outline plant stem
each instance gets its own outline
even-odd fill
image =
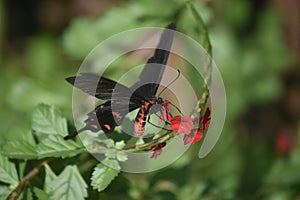
[[[188,6],[192,13],[192,14],[197,22],[200,39],[200,42],[205,50],[206,50],[207,54],[205,62],[205,72],[204,83],[202,91],[202,95],[199,101],[198,102],[198,109],[201,114],[204,114],[205,110],[204,109],[206,106],[209,96],[209,85],[211,84],[212,68],[212,48],[207,28],[200,14],[196,9],[193,3],[192,2],[188,2]]]
[[[169,131],[168,132],[158,138],[152,140],[146,143],[138,145],[130,146],[131,147],[126,147],[120,150],[127,152],[138,152],[144,150],[150,150],[151,147],[161,143],[165,142],[179,134],[177,132]]]
[[[7,200],[16,200],[19,196],[25,187],[28,181],[32,178],[39,173],[41,167],[48,163],[48,160],[41,162],[40,164],[35,167],[25,176],[23,178],[19,183],[15,189],[11,192],[7,198]]]

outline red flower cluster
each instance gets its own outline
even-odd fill
[[[184,143],[185,145],[189,143],[193,144],[201,140],[203,136],[203,134],[202,132],[208,129],[211,120],[210,115],[210,111],[208,107],[204,115],[205,116],[200,117],[199,122],[199,127],[200,125],[202,126],[195,129],[191,130],[191,133],[187,135],[184,136]]]
[[[171,124],[170,126],[171,130],[178,132],[179,134],[183,133],[186,134],[190,134],[191,130],[191,129],[193,126],[193,122],[191,118],[192,117],[186,116],[178,116],[180,115],[176,116],[170,120]]]
[[[184,143],[185,145],[189,143],[193,144],[201,140],[203,136],[203,134],[202,132],[206,130],[208,127],[211,119],[210,116],[210,112],[209,108],[208,108],[205,113],[204,116],[201,117],[198,122],[194,123],[196,122],[193,123],[192,119],[188,116],[182,116],[184,117],[179,116],[175,116],[171,121],[171,125],[170,126],[172,130],[178,132],[180,135],[180,133],[184,133]],[[201,126],[195,129],[191,129],[194,125],[195,124]]]
[[[168,111],[168,102],[166,102],[163,106],[164,108],[162,114],[161,113],[159,124],[162,121],[168,122],[170,125],[170,129],[180,134],[184,132],[184,139],[183,137],[184,143],[185,145],[190,143],[193,144],[201,140],[203,136],[203,131],[207,130],[209,126],[211,120],[210,115],[211,113],[209,108],[208,107],[204,115],[197,121],[193,121],[190,116],[184,116],[178,115],[174,117],[171,116]],[[151,147],[152,152],[153,151],[154,151],[151,157],[152,158],[154,159],[162,153],[162,149],[166,144],[166,142],[164,142]],[[192,129],[194,125],[199,126],[196,128]]]

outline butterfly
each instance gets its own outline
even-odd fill
[[[125,86],[113,80],[91,73],[81,73],[80,75],[66,78],[66,81],[86,93],[99,99],[106,101],[106,102],[97,106],[94,110],[89,113],[87,118],[85,121],[85,126],[79,130],[64,137],[65,140],[72,138],[83,131],[88,130],[95,132],[102,130],[106,133],[110,133],[114,131],[115,127],[120,125],[126,115],[130,112],[139,108],[134,124],[134,130],[137,135],[142,136],[148,116],[157,111],[150,112],[150,108],[154,105],[163,105],[163,99],[155,96],[159,86],[168,60],[169,54],[174,38],[176,27],[176,23],[172,23],[164,29],[159,42],[154,52],[153,56],[149,58],[142,71],[136,83],[135,83],[130,87]]]

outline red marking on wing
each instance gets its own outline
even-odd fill
[[[104,124],[104,126],[109,132],[111,130],[111,126],[108,124]]]
[[[96,130],[98,130],[99,129],[97,125],[91,125],[92,128]]]
[[[112,112],[113,116],[119,121],[123,118],[119,112]]]

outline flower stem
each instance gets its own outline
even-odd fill
[[[197,22],[200,39],[199,39],[201,44],[206,51],[207,53],[205,63],[205,68],[204,83],[202,91],[202,95],[199,101],[198,102],[198,109],[200,113],[201,111],[201,115],[204,114],[206,105],[209,97],[209,87],[211,83],[212,69],[212,48],[207,28],[200,14],[195,7],[193,3],[189,1],[187,5],[191,11],[196,21]]]
[[[172,131],[168,131],[168,132],[158,138],[152,140],[146,143],[138,145],[130,146],[131,147],[126,147],[120,150],[127,152],[139,152],[143,150],[150,150],[151,147],[161,143],[165,142],[169,140],[179,134],[176,134],[178,133]]]

